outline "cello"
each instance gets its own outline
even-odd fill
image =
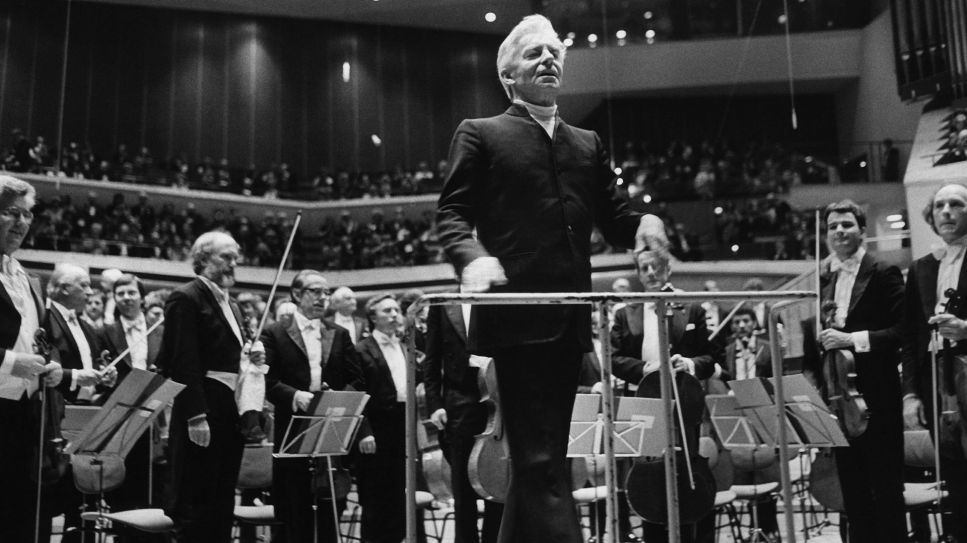
[[[468,474],[473,489],[484,499],[502,503],[506,500],[510,480],[511,466],[510,452],[504,431],[500,406],[495,365],[491,359],[481,370],[478,375],[478,385],[481,391],[481,401],[488,407],[488,420],[484,431],[475,437],[475,442],[468,463]]]
[[[679,506],[679,519],[681,524],[694,524],[705,517],[713,510],[716,491],[716,482],[706,459],[698,454],[697,439],[694,444],[690,444],[688,432],[701,426],[705,405],[704,400],[705,392],[700,382],[692,375],[682,372],[674,374],[671,380],[676,420],[678,444],[666,444],[674,448],[677,470],[676,476]],[[634,464],[626,479],[627,498],[632,510],[643,519],[653,524],[668,524],[668,506],[665,494],[655,490],[665,487],[666,481],[665,463],[663,457],[654,458],[640,457],[635,459]],[[641,379],[637,393],[638,397],[661,398],[661,372],[655,371]],[[669,303],[665,318],[666,334],[672,317],[672,307]]]

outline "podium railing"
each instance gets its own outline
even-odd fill
[[[652,302],[660,319],[671,302],[734,301],[775,301],[769,320],[770,342],[774,375],[782,376],[782,360],[777,329],[778,310],[799,301],[816,299],[816,293],[811,291],[744,291],[739,292],[527,293],[436,294],[424,295],[409,307],[407,314],[410,329],[420,311],[431,305],[583,305],[596,304],[600,316],[598,334],[601,344],[601,377],[603,383],[610,383],[612,378],[612,356],[606,302],[642,303]],[[418,454],[416,444],[417,418],[415,389],[416,383],[415,335],[411,332],[407,335],[410,354],[407,361],[406,429],[406,542],[413,543],[417,541],[416,491]],[[607,530],[613,542],[618,532],[617,484],[613,458],[614,394],[612,387],[604,386],[602,392],[602,410],[604,417],[604,453],[606,457],[605,479],[608,490],[606,500]],[[667,362],[669,344],[666,327],[659,326],[659,342],[663,359],[660,365],[661,393],[666,422],[666,443],[675,443],[675,430],[671,392],[672,375]],[[669,543],[679,543],[679,523],[675,457],[671,447],[667,447],[664,459]],[[780,445],[779,450],[784,503],[792,504],[784,419],[785,413],[781,379],[777,379],[776,395],[780,404],[777,410]],[[788,541],[796,542],[791,507],[786,506],[784,510]]]

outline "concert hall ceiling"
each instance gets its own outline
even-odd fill
[[[427,28],[478,33],[504,34],[525,15],[534,12],[539,5],[534,6],[534,0],[81,0],[89,2],[111,3],[155,7],[303,18],[320,19],[395,26]],[[497,16],[493,23],[487,22],[484,18],[489,11]]]

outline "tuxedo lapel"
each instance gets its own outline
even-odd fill
[[[202,294],[214,310],[214,312],[220,320],[229,330],[232,336],[235,335],[232,327],[214,294],[207,284],[206,284],[200,279],[196,279],[199,287],[203,294]],[[229,301],[229,306],[236,317],[236,321],[238,321],[237,309],[231,301]],[[242,328],[241,324],[237,322],[241,333]]]
[[[335,331],[322,324],[321,333],[321,355],[320,364],[323,370],[325,370],[326,364],[331,352],[335,333]]]
[[[118,350],[112,355],[116,356],[127,349],[127,343],[122,324],[119,319],[114,326],[106,326],[107,334],[113,345]],[[130,366],[130,355],[126,355],[122,361]]]
[[[39,321],[42,323],[45,309],[45,304],[41,294],[42,292],[39,279],[33,275],[28,275],[28,281],[36,307]]]
[[[644,317],[644,305],[640,303],[634,303],[625,306],[628,313],[627,318],[628,331],[631,336],[643,337],[644,333],[643,329]]]
[[[55,308],[51,308],[50,314],[55,325],[60,329],[60,333],[64,336],[70,347],[73,352],[79,355],[80,351],[72,333],[65,319],[59,310]]]
[[[462,306],[458,305],[452,305],[450,306],[445,306],[445,312],[458,336],[459,336],[465,345],[467,341],[467,331],[463,316]]]
[[[298,327],[294,318],[293,317],[292,323],[286,330],[286,332],[289,337],[306,358],[307,361],[308,359],[307,349],[301,332]]]
[[[860,264],[852,290],[848,309],[847,316],[851,314],[864,293],[867,286],[875,270],[876,263],[873,257],[866,253]]]
[[[155,331],[148,335],[147,340],[148,349],[147,356],[147,367],[150,368],[155,365],[161,346],[164,326],[160,325]]]

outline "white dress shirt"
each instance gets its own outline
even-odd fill
[[[373,330],[373,337],[377,342],[384,357],[389,367],[396,390],[398,402],[406,402],[406,362],[404,353],[399,340],[395,335],[389,336],[378,330]]]
[[[229,323],[240,345],[244,345],[239,325],[229,303],[228,293],[223,290],[208,278],[202,276],[198,276],[213,294],[223,314]],[[208,370],[205,377],[213,379],[222,383],[236,393],[238,386],[239,374],[230,372],[214,371]],[[194,418],[201,417],[200,415]]]
[[[334,323],[347,330],[349,333],[352,343],[355,345],[357,341],[356,332],[356,325],[354,317],[351,315],[346,316],[338,312],[334,313]]]
[[[147,366],[148,349],[146,332],[147,328],[143,314],[139,313],[137,318],[130,320],[121,315],[119,319],[127,344],[132,367],[137,369],[146,370]]]
[[[845,260],[840,260],[835,254],[831,256],[830,265],[830,271],[837,274],[834,296],[834,300],[837,306],[836,315],[836,325],[840,328],[844,326],[848,313],[853,288],[857,277],[860,264],[866,253],[865,248],[861,246],[853,255]],[[854,344],[854,351],[859,353],[870,352],[869,332],[865,330],[850,333]]]
[[[0,364],[0,398],[19,400],[25,391],[30,396],[38,387],[38,379],[29,379],[10,376],[14,363],[15,353],[32,353],[34,349],[34,334],[40,326],[40,317],[30,287],[26,272],[15,258],[3,254],[0,258],[0,281],[21,317],[21,322],[17,337],[12,348],[8,350]]]
[[[945,312],[945,306],[947,298],[945,292],[951,288],[956,289],[958,285],[960,273],[963,264],[965,253],[967,253],[964,249],[967,244],[967,237],[963,237],[950,244],[944,245],[939,252],[942,253],[938,258],[940,261],[938,270],[935,313],[940,313]]]
[[[93,369],[93,362],[90,345],[79,323],[78,319],[74,310],[70,310],[56,301],[50,300],[50,305],[52,309],[58,311],[64,318],[67,323],[70,332],[77,346],[81,360],[83,369],[88,370]],[[77,398],[81,400],[88,400],[92,399],[96,388],[92,385],[88,386],[80,387]],[[73,391],[78,389],[77,378],[77,373],[72,371],[72,376],[70,390]]]
[[[756,378],[756,366],[755,361],[757,349],[756,336],[752,336],[744,342],[738,338],[735,341],[735,379],[740,380]]]
[[[305,345],[310,371],[310,381],[309,392],[315,392],[321,390],[322,376],[322,360],[321,323],[319,319],[308,319],[301,312],[297,311],[294,315],[296,325],[300,331]]]

